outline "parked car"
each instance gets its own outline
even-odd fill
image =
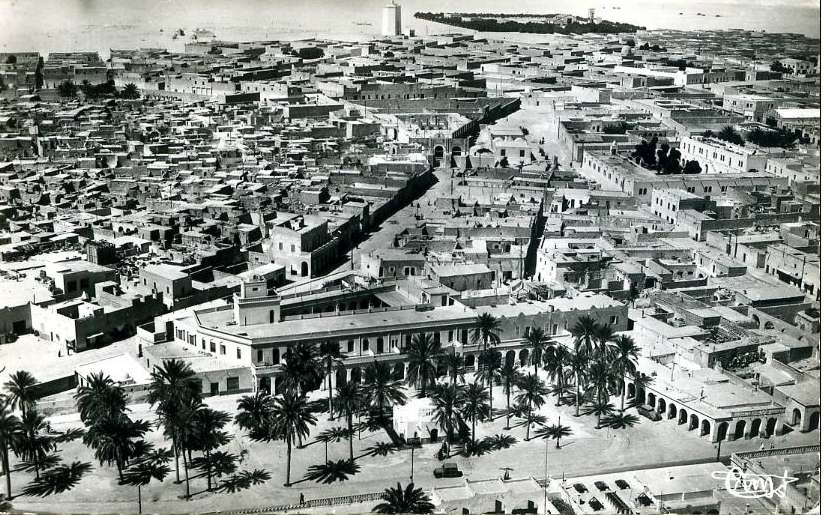
[[[446,463],[439,468],[434,469],[434,474],[435,478],[442,478],[461,477],[463,476],[463,472],[459,470],[456,463]]]
[[[656,411],[654,407],[646,404],[642,404],[637,407],[639,414],[651,420],[656,421],[661,420],[661,414]]]

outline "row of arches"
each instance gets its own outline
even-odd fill
[[[729,441],[744,438],[765,438],[779,434],[781,423],[778,415],[765,418],[757,418],[746,420],[715,422],[690,411],[663,397],[659,396],[652,392],[646,392],[641,387],[637,389],[635,384],[629,382],[626,389],[627,397],[635,399],[639,402],[643,402],[652,407],[666,420],[674,420],[677,425],[684,425],[687,431],[697,431],[700,437],[707,437],[714,442],[725,440]]]

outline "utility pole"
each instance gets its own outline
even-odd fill
[[[547,511],[547,498],[548,476],[548,451],[549,439],[545,437],[545,453],[544,476],[544,509],[543,513],[546,515]]]

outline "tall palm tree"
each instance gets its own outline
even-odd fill
[[[389,514],[423,514],[432,513],[435,507],[430,501],[429,497],[419,488],[415,488],[414,483],[409,483],[406,488],[402,488],[400,481],[396,487],[386,489],[382,495],[383,502],[373,508],[373,512]]]
[[[500,341],[499,333],[501,332],[500,321],[491,314],[487,313],[483,313],[476,316],[475,324],[473,329],[472,342],[477,345],[480,343],[485,350],[491,346],[499,345]]]
[[[148,399],[150,405],[155,406],[159,421],[165,427],[165,434],[172,439],[172,448],[175,455],[175,463],[176,481],[180,483],[179,457],[181,449],[180,434],[188,420],[187,416],[191,416],[194,411],[191,407],[200,402],[202,383],[188,364],[177,358],[164,361],[152,371]]]
[[[247,395],[238,400],[237,413],[235,417],[235,421],[238,426],[250,433],[250,437],[254,440],[266,440],[268,432],[267,424],[271,419],[274,406],[274,398],[264,390],[259,390],[252,396]]]
[[[6,498],[11,499],[11,469],[9,457],[9,453],[16,441],[20,440],[22,428],[20,420],[13,414],[10,401],[3,396],[0,396],[0,464],[5,475],[6,489]]]
[[[311,412],[306,397],[288,390],[275,400],[272,413],[272,423],[277,432],[287,445],[286,479],[284,486],[291,487],[290,478],[291,459],[293,442],[307,437],[310,432],[310,426],[315,426],[316,418]]]
[[[321,383],[323,379],[323,375],[318,371],[321,369],[318,362],[318,350],[315,345],[307,342],[301,342],[293,346],[289,347],[284,356],[282,389],[285,390],[291,390],[300,394],[305,394],[317,388]]]
[[[516,397],[516,401],[523,406],[524,406],[527,412],[526,436],[526,440],[529,440],[531,422],[530,418],[534,410],[541,408],[545,403],[545,397],[551,392],[542,380],[535,375],[523,377],[519,385],[520,392]]]
[[[640,349],[635,343],[632,337],[625,335],[621,335],[616,339],[615,346],[615,352],[613,364],[619,383],[619,393],[621,397],[621,404],[620,411],[623,413],[625,409],[625,394],[626,386],[625,381],[628,376],[636,373],[636,365]]]
[[[588,354],[583,346],[575,346],[569,357],[569,366],[574,378],[575,384],[575,394],[576,416],[579,416],[581,403],[581,389],[586,378],[586,374],[588,369]]]
[[[433,420],[446,435],[447,449],[449,453],[449,445],[454,439],[454,433],[456,428],[461,427],[462,422],[460,412],[460,408],[462,396],[462,388],[452,384],[437,384],[432,394],[433,412]]]
[[[442,353],[441,343],[436,341],[432,336],[419,333],[413,337],[411,344],[407,350],[408,368],[407,383],[412,386],[418,386],[420,389],[420,396],[425,398],[427,386],[435,383],[437,376],[436,361]]]
[[[86,446],[94,450],[94,456],[101,464],[116,465],[119,479],[123,480],[123,471],[127,465],[130,458],[135,457],[136,445],[150,429],[150,423],[141,420],[133,421],[124,414],[118,414],[114,416],[105,416],[92,423],[83,437],[83,441]]]
[[[596,350],[603,356],[607,357],[612,351],[612,344],[616,337],[615,332],[609,324],[597,324],[593,333],[593,337],[596,343]]]
[[[506,409],[505,414],[506,420],[505,429],[510,429],[511,403],[511,397],[514,388],[520,381],[523,375],[513,363],[505,363],[500,369],[499,374],[506,400]]]
[[[459,401],[461,405],[461,413],[464,418],[470,420],[472,429],[471,440],[472,445],[476,443],[475,430],[477,421],[483,421],[488,418],[491,414],[488,404],[488,394],[483,385],[476,383],[467,386],[463,391]]]
[[[347,425],[347,429],[349,433],[349,451],[350,461],[354,461],[353,444],[354,433],[353,424],[353,420],[354,414],[360,410],[363,402],[362,392],[360,386],[354,382],[348,382],[337,386],[336,396],[334,402],[334,409],[337,415],[346,417]]]
[[[213,452],[230,441],[229,434],[223,429],[233,419],[228,413],[203,406],[199,408],[195,413],[186,432],[188,449],[203,452],[203,459],[199,461],[207,476],[207,491],[211,491],[212,485],[213,470],[211,456]]]
[[[602,419],[611,417],[615,411],[615,406],[611,403],[604,400],[598,400],[590,405],[591,414],[597,414],[597,422],[596,429],[602,428]]]
[[[79,387],[74,397],[76,402],[81,421],[87,424],[94,421],[121,413],[125,413],[127,401],[125,391],[121,388],[117,387],[112,379],[102,372],[89,374],[83,385]]]
[[[32,374],[24,370],[20,370],[10,375],[8,380],[4,385],[8,394],[8,398],[11,402],[12,409],[21,409],[21,418],[25,417],[26,413],[34,404],[37,399],[35,388],[37,381]]]
[[[523,337],[530,350],[531,362],[534,368],[534,374],[537,375],[539,365],[545,352],[550,348],[552,348],[552,343],[548,338],[543,328],[539,327],[526,327]]]
[[[320,357],[326,366],[326,372],[328,384],[329,404],[328,403],[329,415],[329,420],[333,420],[333,394],[332,390],[333,364],[337,365],[341,363],[341,357],[340,346],[338,342],[333,340],[328,340],[321,343],[319,347],[319,353]]]
[[[142,504],[141,487],[147,486],[153,479],[160,482],[172,471],[168,465],[173,456],[172,450],[152,450],[145,455],[126,469],[120,482],[121,485],[136,486],[138,491],[138,514],[142,514]]]
[[[589,380],[592,388],[595,392],[596,396],[596,405],[602,405],[609,402],[610,384],[613,379],[613,375],[610,364],[606,359],[602,358],[592,362],[589,368],[588,373]],[[597,427],[601,425],[601,416],[597,411]]]
[[[551,438],[555,440],[555,446],[558,450],[560,447],[560,442],[561,438],[573,435],[572,434],[572,429],[568,426],[561,424],[559,419],[559,423],[548,426],[544,426],[536,432],[536,435],[545,438]]]
[[[52,430],[45,417],[30,407],[21,418],[21,429],[17,434],[18,439],[14,442],[13,449],[16,454],[33,467],[36,479],[40,479],[40,472],[51,453],[56,450],[56,440],[52,435]]]
[[[478,359],[478,368],[475,374],[476,381],[487,384],[489,389],[490,409],[492,413],[493,407],[493,383],[500,377],[501,361],[501,354],[492,348],[488,348],[480,352]]]
[[[464,360],[463,356],[454,352],[442,354],[440,358],[450,377],[451,383],[455,385],[460,380],[463,384],[464,380],[463,371],[464,373]]]
[[[374,408],[379,414],[383,414],[386,408],[395,404],[403,405],[406,401],[406,395],[404,394],[401,382],[393,379],[390,366],[383,362],[374,361],[366,368],[365,375],[364,391],[366,399],[370,407]]]
[[[577,322],[571,330],[571,333],[574,337],[575,344],[575,349],[584,348],[584,354],[589,355],[594,350],[595,334],[596,328],[598,324],[595,319],[594,319],[588,315],[585,315],[577,320]]]
[[[557,401],[556,406],[560,406],[562,396],[565,390],[565,385],[566,379],[565,372],[565,368],[568,364],[570,359],[570,354],[567,348],[561,345],[550,347],[544,355],[544,367],[551,379],[556,380],[556,385],[555,390],[557,394]]]

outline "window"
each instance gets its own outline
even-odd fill
[[[257,350],[257,362],[263,362],[263,350],[259,350],[261,349]]]
[[[354,342],[351,338],[347,343],[347,352],[351,353],[352,352],[354,351]]]
[[[212,341],[210,341],[210,352],[216,352],[216,344]]]
[[[618,317],[614,315],[610,317],[610,324],[613,325],[617,324],[618,320]]]
[[[240,348],[236,348],[236,358],[240,360],[241,358],[242,360],[241,350]]]
[[[226,353],[226,349],[225,345],[221,344],[220,347],[220,353],[221,355],[225,355]]]

